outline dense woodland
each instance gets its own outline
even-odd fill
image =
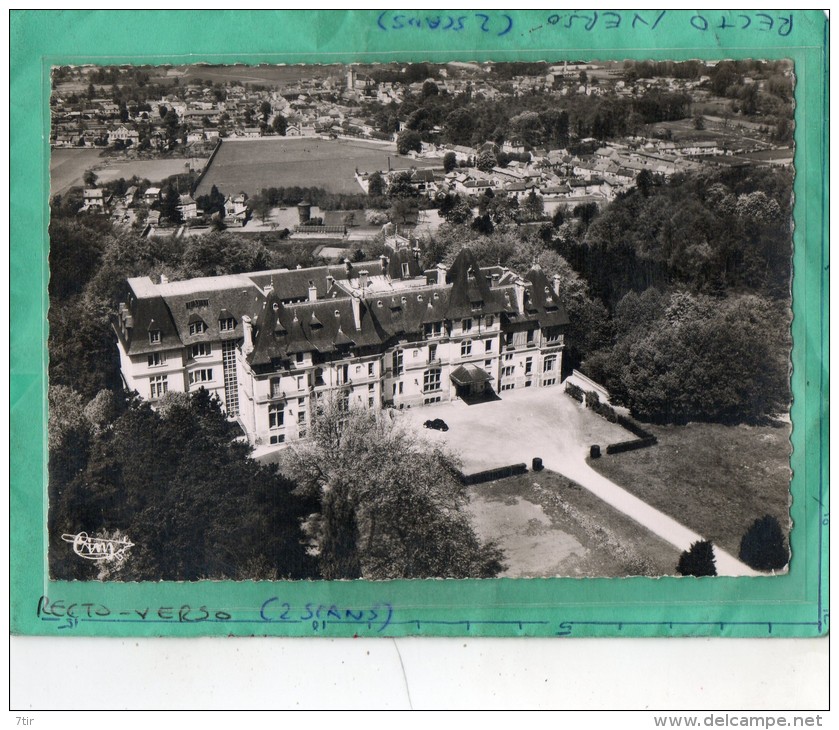
[[[491,233],[480,233],[479,219],[446,225],[424,246],[428,262],[451,259],[461,246],[470,245],[484,264],[501,263],[523,273],[534,261],[562,278],[562,296],[571,321],[565,360],[565,368],[579,367],[608,387],[617,403],[625,405],[641,420],[682,423],[697,420],[731,423],[764,421],[789,410],[792,176],[789,170],[732,168],[679,176],[667,183],[652,179],[619,197],[602,212],[578,209],[565,216],[555,215],[552,222],[523,227],[491,216]]]

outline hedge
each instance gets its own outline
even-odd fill
[[[620,442],[606,446],[606,454],[615,454],[629,451],[648,447],[656,444],[658,439],[654,436],[649,436],[649,437]]]
[[[510,465],[474,473],[469,475],[461,474],[461,480],[464,485],[472,485],[527,473],[527,465],[524,463]]]
[[[566,387],[565,389],[566,393],[576,400],[582,403],[584,400],[585,395],[583,390],[579,387],[572,383],[566,381]]]
[[[653,435],[631,419],[618,414],[616,422],[624,428],[632,433],[640,439],[645,439],[654,438]]]

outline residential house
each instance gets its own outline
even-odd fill
[[[192,220],[198,217],[198,213],[196,201],[189,194],[179,195],[179,201],[177,208],[183,221],[187,221]]]
[[[108,212],[109,206],[111,201],[110,197],[105,195],[105,191],[100,188],[83,189],[83,204],[80,212],[100,213],[104,213]]]
[[[244,192],[234,196],[228,196],[224,202],[224,216],[223,221],[226,226],[231,227],[241,227],[245,225],[249,214],[249,210],[247,204],[247,196]]]

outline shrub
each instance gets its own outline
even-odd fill
[[[756,520],[743,536],[740,546],[740,559],[749,566],[757,570],[770,570],[781,569],[788,563],[789,555],[785,537],[777,519],[767,514],[762,518]]]
[[[653,436],[646,438],[640,438],[632,440],[614,443],[607,446],[606,451],[610,455],[649,447],[657,444],[657,438]]]
[[[566,384],[566,393],[576,400],[582,403],[584,399],[584,391],[580,388],[572,383],[568,382]]]
[[[600,403],[599,399],[594,401],[592,405],[589,406],[595,413],[609,421],[615,423],[618,419],[618,414],[608,403]],[[595,397],[598,394],[594,393]]]
[[[685,576],[717,576],[713,546],[710,541],[697,541],[691,545],[690,549],[682,553],[676,569],[679,574]]]

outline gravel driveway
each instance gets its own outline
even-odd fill
[[[503,399],[470,406],[461,401],[457,401],[407,410],[402,415],[411,427],[423,430],[429,439],[444,443],[462,459],[464,473],[469,473],[524,461],[530,469],[532,457],[541,457],[545,467],[571,479],[679,549],[686,550],[692,543],[705,538],[647,504],[590,468],[586,461],[591,443],[600,444],[604,451],[607,444],[629,439],[631,434],[591,412],[565,394],[561,387],[519,390],[504,393]],[[760,575],[728,553],[714,545],[718,575]],[[421,428],[426,419],[442,418],[450,427],[446,433]]]

